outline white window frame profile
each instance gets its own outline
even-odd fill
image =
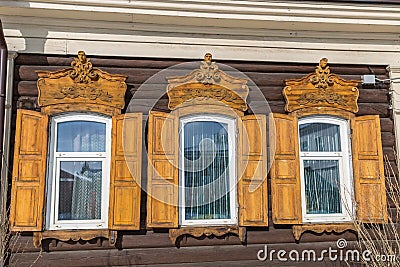
[[[236,225],[238,221],[237,214],[238,214],[237,193],[237,187],[236,170],[237,166],[236,151],[237,138],[236,133],[236,121],[234,118],[213,114],[203,114],[199,115],[192,115],[180,118],[179,136],[180,140],[179,159],[180,164],[179,178],[179,224],[182,226],[196,226],[205,225],[209,226],[228,225]],[[229,167],[229,178],[230,210],[230,219],[212,219],[190,220],[185,219],[185,193],[184,164],[184,152],[182,148],[184,147],[184,125],[190,122],[203,122],[215,122],[227,124],[228,126],[227,133],[228,131]]]
[[[112,122],[111,118],[103,115],[97,114],[68,113],[52,117],[50,127],[49,154],[47,176],[47,208],[46,225],[48,230],[79,229],[104,229],[108,228],[109,192],[110,178],[111,144],[111,128]],[[101,209],[101,218],[94,220],[58,220],[59,196],[59,186],[60,182],[59,178],[60,166],[60,161],[98,161],[102,162],[102,176]],[[83,121],[103,123],[106,125],[106,152],[56,152],[57,132],[58,124],[62,122],[72,122],[75,121]]]
[[[344,222],[352,220],[354,212],[353,202],[354,186],[353,181],[350,130],[349,123],[347,120],[330,116],[309,116],[311,117],[299,118],[298,126],[300,165],[301,190],[302,206],[302,214],[303,222],[310,223],[320,222],[324,223],[333,222]],[[339,169],[340,193],[342,209],[342,213],[322,214],[306,214],[306,197],[305,188],[304,165],[304,160],[338,160]],[[341,152],[301,152],[300,135],[300,125],[308,123],[321,123],[338,125],[340,130]]]

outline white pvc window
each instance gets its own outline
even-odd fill
[[[352,199],[353,189],[351,166],[350,132],[348,122],[339,118],[313,116],[315,117],[307,117],[299,120],[300,167],[301,173],[302,214],[304,222],[325,222],[350,221],[353,213]]]
[[[53,117],[51,121],[51,134],[49,146],[48,193],[48,203],[47,224],[49,230],[64,229],[99,229],[108,227],[108,204],[110,173],[111,129],[111,119],[105,116],[74,113]]]
[[[195,115],[197,116],[183,117],[180,122],[180,224],[185,226],[190,225],[216,225],[237,224],[236,188],[236,156],[235,124],[235,120],[230,118],[214,115]]]

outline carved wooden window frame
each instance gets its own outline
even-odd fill
[[[34,246],[39,247],[44,239],[67,241],[90,240],[96,238],[101,242],[101,238],[107,238],[112,245],[116,242],[118,230],[140,230],[140,192],[142,128],[142,113],[121,114],[121,109],[125,106],[126,75],[110,74],[94,67],[83,51],[78,51],[78,57],[71,62],[71,68],[61,70],[53,72],[45,71],[37,71],[39,78],[37,83],[39,92],[38,101],[40,112],[25,110],[17,110],[17,135],[21,135],[21,118],[26,117],[37,118],[38,123],[33,122],[42,132],[37,132],[43,145],[40,149],[42,159],[39,167],[44,170],[35,178],[40,182],[33,192],[39,198],[32,210],[31,214],[23,215],[20,210],[25,201],[18,198],[18,181],[21,174],[23,179],[24,171],[17,167],[27,156],[20,154],[19,147],[15,150],[15,162],[13,172],[16,182],[13,181],[11,206],[10,225],[11,231],[26,231],[33,232]],[[108,186],[110,193],[106,195],[110,204],[105,215],[108,219],[108,223],[101,229],[72,229],[50,230],[45,228],[43,209],[49,202],[44,200],[47,168],[46,163],[48,143],[51,138],[47,138],[49,117],[62,115],[73,116],[77,113],[84,114],[94,114],[110,118],[111,131],[110,135],[111,143],[110,182]],[[135,138],[123,140],[128,128]],[[137,199],[132,205],[124,205],[124,199],[128,200]],[[117,213],[120,208],[126,208],[124,214]],[[132,173],[131,165],[136,162],[135,168]],[[32,185],[27,183],[24,187],[28,188]],[[27,218],[33,222],[26,223]],[[33,203],[26,202],[28,206]],[[22,141],[16,141],[19,145]]]
[[[60,230],[83,229],[87,230],[94,229],[108,229],[109,187],[110,189],[111,161],[111,137],[112,118],[103,116],[93,113],[86,113],[66,112],[50,118],[50,135],[48,149],[48,169],[46,179],[47,196],[46,223],[44,228],[47,230]],[[58,210],[57,203],[59,203],[59,195],[57,195],[60,185],[58,180],[60,177],[57,171],[57,163],[64,160],[76,159],[73,161],[86,161],[87,158],[90,161],[98,161],[102,162],[101,202],[101,215],[100,219],[88,220],[70,220],[66,221],[56,219],[57,214],[56,210]],[[56,145],[58,133],[56,135],[58,122],[72,122],[77,120],[82,121],[98,122],[105,124],[106,130],[105,143],[106,149],[103,153],[95,152],[87,153],[83,152],[67,153],[56,152]]]
[[[237,202],[237,181],[236,177],[237,159],[236,153],[238,140],[234,132],[237,132],[236,119],[234,118],[223,116],[213,113],[204,113],[200,114],[191,114],[191,115],[179,118],[179,141],[180,139],[179,148],[179,167],[180,171],[179,176],[179,188],[181,189],[179,195],[180,202],[179,217],[179,225],[193,227],[198,226],[202,227],[210,225],[216,226],[233,225],[237,225],[238,221],[237,215],[238,211]],[[184,140],[183,136],[185,132],[184,128],[185,124],[193,122],[202,122],[206,120],[219,123],[226,123],[228,127],[227,131],[228,135],[229,156],[229,177],[228,181],[230,186],[229,192],[230,196],[229,199],[230,215],[230,219],[211,219],[193,220],[185,219],[185,192],[184,171],[183,167],[184,165],[183,144]]]
[[[298,119],[321,115],[339,118],[351,122],[351,143],[354,191],[357,206],[356,211],[357,220],[369,222],[385,222],[387,217],[382,149],[380,135],[379,117],[372,115],[356,117],[358,109],[357,101],[359,93],[357,87],[359,81],[347,81],[332,73],[327,63],[327,59],[323,57],[314,72],[300,79],[287,80],[283,92],[286,102],[285,109],[289,115],[279,114],[271,114],[270,123],[279,125],[277,131],[282,133],[279,127],[291,127],[292,134],[298,136]],[[298,166],[299,140],[295,140],[294,150],[285,150],[288,148],[279,141],[274,141],[277,149],[276,154],[270,156],[276,157],[271,169],[273,212],[272,216],[275,224],[292,224],[293,233],[296,240],[300,239],[303,232],[308,231],[317,233],[330,232],[340,233],[349,230],[356,231],[356,226],[353,222],[311,223],[305,223],[302,219],[302,209],[294,208],[289,210],[288,214],[281,213],[282,207],[279,206],[276,192],[282,192],[280,181],[290,181],[291,191],[296,196],[296,181],[300,175],[300,169],[288,172],[282,170],[282,166]],[[377,180],[374,194],[382,195],[376,203],[381,203],[372,211],[368,211],[367,200],[362,199],[362,181],[368,181]],[[367,127],[378,141],[374,152],[365,155],[359,150],[362,145],[365,149],[366,140],[360,140],[360,130],[364,119]],[[377,166],[377,170],[362,172],[363,161],[371,162]],[[295,203],[302,200],[296,197]],[[377,215],[375,209],[381,212]],[[273,141],[275,136],[271,136]]]
[[[266,117],[261,115],[254,115],[244,116],[247,106],[246,100],[248,92],[247,80],[233,77],[219,70],[215,62],[211,62],[211,54],[206,54],[204,62],[200,62],[200,68],[193,71],[186,76],[178,77],[168,77],[167,93],[169,97],[169,105],[170,113],[150,112],[149,121],[149,127],[148,148],[150,155],[148,174],[150,174],[148,192],[150,192],[148,199],[147,225],[151,228],[168,228],[171,241],[177,245],[181,237],[189,235],[197,237],[204,236],[221,236],[229,234],[237,235],[243,243],[246,238],[246,226],[260,226],[264,227],[268,225],[268,200],[266,179],[262,179],[262,185],[256,193],[262,195],[258,197],[249,196],[244,200],[242,192],[247,190],[253,175],[249,169],[244,176],[248,175],[252,177],[243,177],[236,188],[238,201],[241,206],[238,211],[238,222],[233,225],[222,225],[218,226],[206,225],[183,226],[179,225],[179,210],[171,211],[172,216],[162,219],[158,218],[156,205],[160,204],[152,198],[153,180],[161,180],[152,176],[155,172],[152,161],[171,156],[159,155],[152,155],[154,149],[153,138],[154,140],[153,128],[157,120],[162,120],[174,127],[172,123],[178,125],[181,117],[212,114],[231,117],[236,122],[237,131],[241,132],[244,124],[248,125],[251,120],[260,122],[261,130],[257,131],[265,138],[265,146],[260,145],[259,149],[263,152],[261,156],[238,149],[237,162],[242,157],[239,153],[250,153],[249,160],[258,160],[263,157],[265,168],[259,168],[257,174],[266,178]],[[263,218],[258,218],[251,221],[244,219],[245,206],[242,202],[251,199],[257,199],[256,206],[263,209],[260,213],[253,212],[247,216],[255,216],[259,215]],[[171,172],[171,177],[166,179],[170,181],[174,180],[178,186],[178,171]],[[244,142],[242,135],[238,133],[237,143]],[[237,168],[243,164],[237,163]],[[175,136],[178,140],[178,132]]]
[[[354,186],[352,182],[353,178],[351,171],[351,151],[350,128],[349,121],[341,119],[337,117],[330,116],[319,114],[321,115],[313,115],[302,117],[298,119],[299,134],[300,132],[300,125],[307,123],[327,123],[339,126],[340,132],[340,138],[341,150],[339,153],[329,152],[322,156],[323,160],[338,160],[338,166],[340,190],[340,203],[342,212],[339,214],[313,214],[307,215],[306,210],[305,184],[304,169],[304,160],[310,160],[320,159],[321,156],[316,153],[301,152],[301,143],[300,146],[299,153],[302,202],[302,218],[303,222],[314,223],[339,222],[349,222],[354,216],[352,200],[354,196],[353,191]],[[309,154],[313,154],[313,156],[307,155]]]

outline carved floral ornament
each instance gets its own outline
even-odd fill
[[[359,95],[358,88],[359,81],[353,80],[345,80],[336,75],[331,73],[329,66],[327,65],[328,61],[326,58],[322,58],[319,63],[314,72],[300,79],[292,79],[285,82],[286,86],[283,90],[283,94],[285,98],[286,102],[285,110],[289,112],[292,112],[300,109],[312,107],[330,107],[345,110],[354,113],[358,112],[357,100]]]
[[[167,78],[168,81],[167,92],[169,98],[169,102],[168,106],[170,110],[173,110],[185,103],[196,101],[200,101],[209,99],[216,100],[235,109],[242,111],[248,110],[246,101],[249,91],[247,84],[247,79],[233,77],[220,70],[215,62],[212,62],[212,55],[208,52],[204,57],[204,61],[201,62],[199,69],[194,70],[186,76],[172,77]]]
[[[37,71],[39,78],[37,84],[39,93],[38,102],[40,107],[63,104],[98,104],[115,108],[120,109],[124,107],[125,103],[124,99],[125,93],[127,87],[125,82],[126,76],[124,75],[110,74],[97,68],[93,68],[92,64],[83,51],[78,51],[78,57],[73,59],[71,63],[71,68],[63,69],[55,72],[45,71]]]

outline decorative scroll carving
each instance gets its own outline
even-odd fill
[[[69,76],[77,83],[89,83],[93,80],[99,79],[98,78],[98,74],[94,71],[93,70],[92,64],[89,59],[87,59],[85,52],[79,50],[78,54],[78,58],[74,58],[74,59],[71,63],[71,67],[74,68],[68,72]]]
[[[233,234],[239,237],[239,239],[242,243],[246,243],[246,227],[230,226],[222,226],[220,227],[185,227],[178,229],[169,229],[169,237],[173,244],[177,244],[176,243],[179,237],[186,235],[197,237],[208,236],[206,237],[215,236],[220,237],[229,234]]]
[[[215,62],[212,62],[212,56],[210,53],[206,53],[205,57],[203,62],[201,62],[199,71],[196,72],[196,79],[200,82],[204,84],[213,84],[218,83],[221,79],[220,74],[219,76],[219,71],[218,67]]]
[[[66,98],[75,99],[79,97],[84,98],[90,100],[94,100],[98,99],[103,101],[106,102],[111,102],[113,96],[111,95],[107,92],[97,88],[93,88],[84,86],[74,86],[70,87],[63,87],[59,88],[59,94],[54,93],[54,98],[57,99],[61,99]]]
[[[49,239],[54,239],[66,242],[71,240],[75,242],[81,240],[86,241],[101,237],[109,239],[115,235],[114,231],[104,230],[81,230],[77,231],[50,231],[38,232],[34,232],[33,238],[33,242],[35,247],[40,247],[42,243],[42,240]]]
[[[94,104],[122,109],[125,105],[124,100],[125,92],[127,87],[125,81],[127,76],[121,75],[109,74],[97,68],[93,68],[92,64],[83,51],[78,51],[78,57],[71,62],[71,68],[61,70],[56,72],[42,71],[37,71],[39,78],[37,83],[39,92],[38,103],[40,107],[53,106],[63,104]]]
[[[314,72],[298,80],[286,80],[286,87],[282,90],[286,100],[286,111],[291,112],[304,108],[315,107],[333,107],[356,113],[358,110],[357,100],[359,95],[357,87],[360,81],[350,80],[347,81],[330,72],[329,66],[327,66],[328,60],[323,57]]]
[[[235,109],[243,111],[247,110],[247,105],[246,100],[249,90],[247,84],[247,79],[233,77],[220,70],[215,62],[212,62],[212,57],[210,53],[207,53],[204,58],[204,61],[200,63],[200,68],[193,71],[189,75],[178,77],[167,77],[169,84],[167,88],[167,93],[169,97],[169,109],[174,110],[187,101],[213,99],[218,101]]]
[[[302,225],[293,225],[292,228],[293,234],[296,241],[300,240],[301,235],[306,231],[310,231],[316,233],[324,233],[322,232],[330,233],[334,232],[337,233],[341,233],[349,230],[354,231],[356,231],[356,226],[353,224],[304,224]]]

